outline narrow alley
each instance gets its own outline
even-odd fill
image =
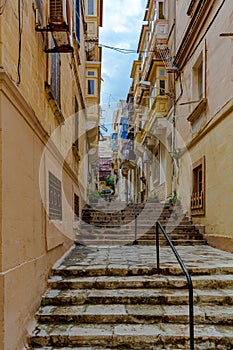
[[[233,86],[233,0],[31,0],[0,0],[0,262],[0,350],[9,350],[229,350],[233,349]]]

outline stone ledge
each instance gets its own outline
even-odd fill
[[[233,239],[232,237],[219,235],[205,234],[204,236],[207,241],[208,244],[213,247],[219,249],[223,250],[227,252],[233,253]]]

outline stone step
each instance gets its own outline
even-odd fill
[[[99,347],[93,346],[91,347],[87,346],[89,347],[84,346],[80,347],[75,347],[71,346],[71,347],[66,346],[65,348],[63,347],[58,347],[60,348],[54,347],[49,347],[45,346],[47,347],[39,347],[41,348],[35,347],[31,347],[27,349],[32,350],[70,350],[68,349],[77,350],[112,350],[108,347],[102,347],[104,346]]]
[[[53,268],[53,274],[63,276],[87,276],[91,277],[104,276],[137,276],[144,275],[149,276],[157,274],[157,270],[155,266],[155,257],[153,262],[152,267],[142,266],[136,266],[132,267],[127,265],[119,265],[109,264],[108,266],[99,264],[100,265],[91,266],[87,263],[77,266],[69,266],[66,270],[62,266]],[[227,266],[218,267],[209,265],[211,266],[205,267],[188,267],[188,270],[191,276],[200,275],[205,275],[209,276],[222,274],[225,275],[233,274],[233,267],[231,266],[227,267]],[[162,275],[184,276],[183,272],[178,264],[173,262],[162,264],[161,262],[160,270]],[[93,250],[97,247],[93,246]]]
[[[188,304],[188,289],[171,289],[167,290],[158,288],[149,288],[143,289],[139,288],[137,289],[120,289],[116,290],[100,289],[78,289],[80,290],[72,289],[63,289],[65,290],[54,289],[48,290],[42,298],[42,306],[51,305],[62,305],[105,304],[149,304],[153,305],[156,304],[179,305]],[[194,291],[194,304],[205,303],[219,305],[233,305],[233,289],[221,289],[217,290],[203,289],[204,290],[196,289]]]
[[[189,326],[180,324],[166,324],[162,323],[158,324],[89,324],[79,325],[70,323],[68,324],[46,324],[38,325],[31,339],[31,345],[38,345],[43,347],[50,346],[66,347],[69,346],[104,346],[112,348],[121,346],[125,349],[138,349],[161,349],[168,348],[189,349]],[[195,325],[195,350],[212,349],[223,349],[228,350],[232,349],[233,339],[233,327],[224,325],[213,325],[209,328],[204,325]]]
[[[90,220],[82,221],[82,222],[80,226],[84,228],[87,227],[93,226],[100,227],[130,227],[134,226],[135,221],[133,217],[132,220],[125,221],[115,220],[116,221],[111,220],[107,222],[108,221],[98,220]],[[179,221],[167,221],[161,220],[160,223],[165,227],[169,227],[175,229],[175,228],[188,229],[192,228],[193,229],[197,230],[197,228],[190,222],[183,222],[183,223]],[[137,223],[138,227],[143,227],[147,228],[156,227],[156,220],[150,220],[144,221],[138,220]],[[188,227],[182,227],[182,225],[185,226],[185,225]]]
[[[78,234],[78,236],[87,238],[92,239],[100,240],[105,239],[112,239],[110,238],[122,240],[126,239],[127,240],[134,239],[134,229],[129,232],[122,232],[120,229],[117,233],[114,229],[114,231],[110,231],[98,233],[95,233],[94,230],[89,232],[88,230],[81,230]],[[203,239],[203,236],[200,234],[192,231],[182,232],[178,232],[174,231],[170,233],[168,232],[170,240],[185,239]],[[139,228],[137,231],[137,236],[138,238],[147,239],[155,239],[155,231],[141,231]],[[162,240],[161,241],[166,239],[163,234],[159,234],[159,240]]]
[[[85,239],[85,237],[80,238],[80,236],[78,236],[78,238],[76,242],[78,244],[90,245],[101,246],[105,245],[106,246],[114,246],[133,245],[134,238],[127,240],[128,239],[122,240],[116,238],[108,239]],[[200,240],[196,239],[191,241],[189,240],[191,239],[187,240],[178,239],[173,241],[174,246],[187,246],[202,245],[206,244],[206,240]],[[147,245],[155,245],[154,241],[152,240],[144,239],[146,240],[140,239],[138,239],[138,244],[146,246]],[[168,244],[165,240],[161,240],[161,246],[167,246]]]
[[[164,218],[179,221],[177,220],[191,221],[191,219],[187,216],[183,214],[175,215],[171,215],[170,213],[150,212],[144,212],[144,211],[140,213],[137,213],[137,217],[140,219],[144,218],[145,221],[147,219],[157,221],[159,218],[159,220],[164,217]],[[125,213],[124,215],[120,214],[114,214],[102,213],[101,215],[96,213],[83,213],[82,215],[82,219],[84,220],[88,220],[92,219],[101,220],[103,219],[107,221],[112,220],[124,220],[133,219],[135,216],[133,212],[131,213]]]
[[[41,348],[35,347],[30,347],[29,350],[70,350],[68,349],[77,350],[113,350],[111,349],[120,350],[132,350],[132,348],[130,345],[126,347],[126,345],[118,347],[118,346],[111,347],[105,346],[101,345],[103,346],[97,347],[99,346],[93,346],[89,347],[84,346],[80,347],[73,347],[66,346],[65,348],[63,347],[40,347]],[[150,349],[157,350],[155,349],[164,350],[168,350],[168,348],[157,348],[159,347],[154,348],[152,345],[152,347],[148,347],[146,344],[145,348],[140,346],[140,348],[134,346],[133,349],[138,350],[145,350]],[[174,348],[173,346],[172,350],[179,350],[178,348]],[[169,347],[169,350],[171,350],[171,347]],[[205,350],[207,349],[202,349]]]
[[[182,276],[163,276],[159,275],[149,276],[126,276],[118,277],[120,276],[78,277],[65,277],[57,275],[52,275],[48,281],[49,288],[58,289],[118,289],[122,288],[126,289],[133,288],[131,289],[140,288],[187,288],[188,286],[187,279]],[[229,288],[233,288],[233,280],[232,275],[218,275],[208,276],[192,276],[192,280],[193,288],[199,288],[204,289],[213,288],[217,289]]]
[[[135,324],[157,323],[178,323],[185,324],[189,322],[189,309],[187,305],[151,305],[144,304],[128,305],[122,304],[106,305],[98,304],[96,305],[87,305],[55,306],[47,306],[41,307],[36,316],[38,322],[43,323],[125,323]],[[210,324],[233,325],[233,310],[232,306],[216,306],[203,305],[194,307],[194,319],[195,323]]]
[[[96,212],[88,212],[90,213],[82,212],[81,218],[87,220],[91,219],[108,220],[106,221],[113,220],[125,220],[132,219],[136,216],[140,219],[147,219],[156,221],[158,220],[162,220],[163,217],[166,221],[167,219],[176,220],[181,220],[183,219],[189,221],[192,219],[190,217],[183,213],[175,213],[177,214],[167,211],[145,211],[145,210],[141,212],[135,212],[113,213],[115,214],[111,213],[104,212],[100,213]]]

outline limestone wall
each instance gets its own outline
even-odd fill
[[[40,189],[39,172],[40,162],[47,138],[45,133],[34,113],[13,83],[5,73],[0,73],[0,96],[1,106],[0,111],[1,133],[1,227],[1,253],[0,276],[1,290],[0,294],[1,316],[0,345],[3,350],[17,350],[22,348],[25,341],[25,335],[29,330],[29,326],[40,303],[42,293],[45,289],[49,270],[54,262],[73,244],[73,200],[74,193],[80,195],[77,181],[68,164],[64,162],[61,179],[65,184],[64,192],[62,200],[63,208],[63,220],[60,225],[54,225],[45,212],[46,204],[42,203],[40,190],[48,189],[47,175],[49,170],[59,177],[55,170],[61,166],[59,156],[55,151],[48,152],[43,184]],[[70,209],[65,204],[65,199],[70,205]]]
[[[41,296],[46,288],[48,274],[54,262],[74,243],[74,193],[81,197],[78,176],[81,180],[85,177],[70,147],[65,157],[65,163],[61,155],[74,138],[74,119],[66,129],[60,116],[66,120],[75,113],[75,95],[77,100],[79,110],[85,109],[85,64],[86,60],[84,40],[84,31],[82,19],[80,33],[81,43],[80,48],[74,40],[74,11],[71,19],[72,27],[71,39],[75,49],[73,54],[69,53],[60,54],[61,88],[61,104],[59,117],[50,99],[45,84],[51,84],[51,63],[52,55],[44,52],[47,33],[40,33],[35,30],[35,9],[37,1],[21,1],[20,10],[17,1],[7,1],[0,19],[0,162],[0,191],[1,195],[0,202],[1,216],[0,247],[0,349],[5,350],[19,350],[23,348],[36,311],[40,304]],[[48,175],[51,171],[64,185],[62,197],[62,222],[49,220],[45,209],[49,207],[49,192]],[[42,156],[45,144],[56,129],[56,146],[51,145],[46,155]],[[85,118],[79,118],[79,134],[85,133]],[[80,157],[84,158],[85,148],[85,135],[80,148]],[[40,163],[42,159],[43,170],[40,174]],[[21,30],[21,43],[19,32],[19,23]],[[41,190],[44,196],[44,203],[42,202]],[[45,6],[46,0],[41,2]],[[72,8],[75,3],[71,1]]]
[[[180,82],[176,84],[177,88],[176,94],[180,97],[176,107],[176,125],[177,131],[186,144],[187,150],[180,156],[177,177],[178,196],[190,214],[190,199],[193,187],[192,169],[194,164],[205,156],[205,213],[201,215],[196,215],[192,217],[196,224],[205,224],[206,232],[210,243],[218,247],[232,251],[233,247],[232,214],[231,216],[233,182],[232,175],[233,164],[232,159],[233,142],[232,133],[232,90],[232,37],[220,37],[221,33],[231,32],[232,14],[232,5],[228,1],[221,7],[222,1],[214,1],[207,18],[201,27],[200,33],[193,42],[191,49],[192,54],[187,55],[181,74],[182,92],[180,88]],[[177,11],[183,11],[183,17],[177,16],[177,48],[185,34],[184,30],[187,26],[189,20],[183,8],[182,2],[177,2]],[[202,76],[203,88],[202,97],[195,95],[198,89],[197,69],[201,58],[203,66]],[[178,150],[184,149],[181,142],[177,142],[176,146]]]

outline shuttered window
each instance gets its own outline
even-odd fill
[[[54,98],[58,106],[61,107],[60,92],[60,78],[61,74],[60,73],[60,64],[61,66],[60,58],[60,54],[58,53],[52,53],[51,56],[51,90]]]
[[[61,185],[61,181],[55,176],[50,172],[49,173],[49,216],[50,220],[62,220],[62,200]]]
[[[77,99],[75,96],[75,142],[74,142],[77,149],[79,148],[79,120],[79,108]]]
[[[79,220],[79,196],[75,194],[74,195],[74,220],[77,221]]]
[[[80,16],[80,0],[76,0],[75,13],[75,31],[76,39],[79,45],[80,45],[80,27],[81,23]]]

